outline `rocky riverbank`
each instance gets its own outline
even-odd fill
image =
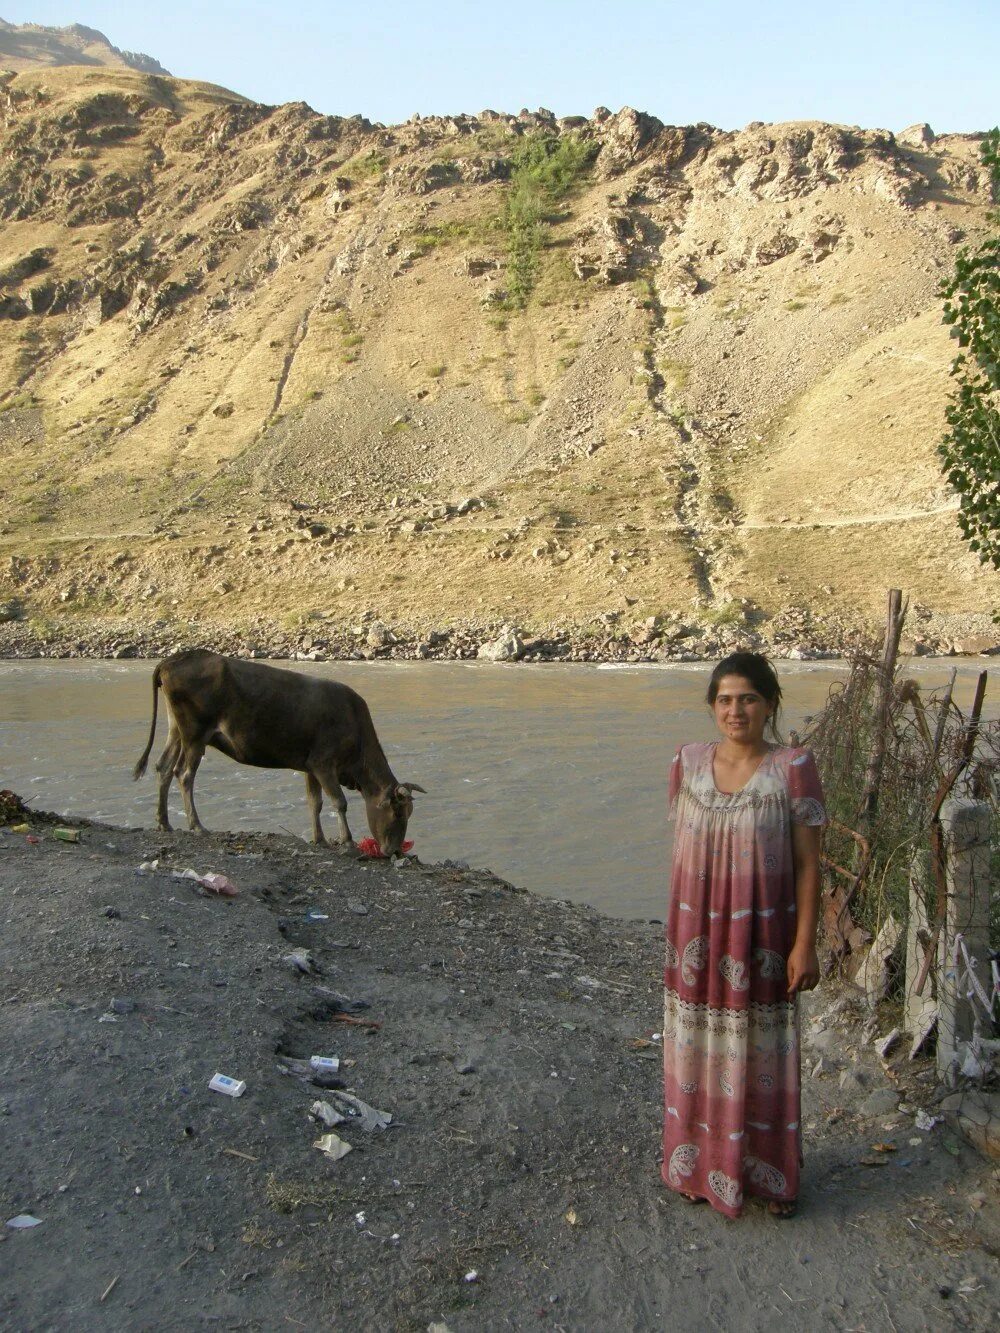
[[[147,621],[140,618],[88,619],[73,617],[40,620],[22,616],[15,604],[0,605],[0,658],[19,659],[51,658],[158,658],[185,647],[206,646],[227,654],[255,658],[310,661],[361,660],[483,660],[498,662],[670,663],[714,660],[738,648],[757,650],[786,660],[818,660],[844,657],[866,639],[865,631],[836,622],[825,622],[797,608],[779,620],[759,626],[735,603],[730,621],[707,625],[694,614],[688,620],[665,614],[634,622],[622,612],[608,612],[596,622],[551,627],[534,633],[512,624],[473,621],[445,626],[398,624],[384,620],[374,611],[363,611],[354,624],[330,623],[321,618],[293,631],[262,619],[240,626],[208,621]],[[917,607],[901,646],[903,653],[921,657],[1000,653],[1000,634],[988,615],[947,617],[922,614]]]
[[[348,1326],[364,1330],[580,1329],[615,1326],[651,1331],[677,1320],[702,1328],[991,1328],[997,1302],[1000,1213],[990,1169],[944,1125],[917,1131],[915,1109],[936,1106],[928,1071],[879,1059],[859,1035],[852,1005],[824,992],[811,999],[803,1114],[807,1164],[800,1218],[780,1225],[755,1206],[735,1225],[669,1196],[659,1181],[661,928],[542,898],[466,866],[358,860],[354,853],[269,835],[189,836],[74,822],[77,843],[56,838],[54,817],[0,809],[0,1115],[0,1222],[27,1215],[40,1225],[0,1228],[0,1323],[7,1328],[188,1329],[205,1321],[252,1328]],[[181,872],[226,874],[239,894],[223,898]],[[238,1099],[209,1089],[216,1072],[247,1083]],[[332,1132],[349,1149],[339,1160],[316,1145]],[[313,1072],[311,1055],[340,1057],[336,1073]]]

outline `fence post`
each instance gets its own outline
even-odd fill
[[[953,1083],[962,1059],[961,1046],[969,1041],[983,1022],[989,1034],[988,1017],[981,1002],[971,994],[976,979],[984,994],[992,1000],[992,980],[989,962],[990,853],[991,807],[985,802],[968,799],[950,799],[942,806],[940,817],[945,855],[947,890],[944,916],[938,944],[938,1015],[937,1066],[940,1077]]]
[[[912,1036],[911,1058],[917,1054],[936,1024],[937,1018],[937,1001],[929,983],[925,984],[921,993],[917,993],[917,985],[931,937],[931,930],[927,905],[932,877],[929,850],[922,848],[914,853],[911,864],[909,895],[909,912],[907,920],[904,1013],[904,1027]]]

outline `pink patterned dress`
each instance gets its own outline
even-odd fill
[[[788,1000],[786,962],[795,937],[796,913],[791,823],[821,825],[827,822],[815,760],[807,750],[773,746],[742,790],[729,794],[718,791],[712,769],[717,742],[680,746],[670,772],[670,803],[676,822],[666,933],[664,1043],[664,1126],[663,1179],[672,1189],[702,1197],[728,1217],[740,1216],[744,1193],[788,1201],[798,1196],[800,1162],[800,1061],[797,1002]]]

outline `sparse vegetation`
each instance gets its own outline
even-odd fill
[[[640,308],[651,311],[658,308],[658,298],[654,282],[651,274],[647,272],[639,275],[633,281],[632,285]]]
[[[443,376],[447,368],[445,364],[441,363],[435,363],[427,366],[427,373],[430,378],[437,379]]]
[[[455,220],[414,230],[408,234],[406,239],[408,247],[419,255],[424,255],[440,247],[444,247],[462,241],[495,239],[499,231],[499,223],[494,217],[472,220]]]
[[[673,397],[680,395],[687,386],[690,374],[690,368],[681,361],[674,358],[660,358],[656,364],[656,368],[664,383],[665,387]]]
[[[507,285],[509,306],[515,309],[523,308],[535,285],[538,268],[538,257],[556,206],[570,197],[588,175],[598,146],[573,135],[532,134],[521,141],[512,155],[511,178],[503,214],[503,223],[507,238],[508,256]]]
[[[738,602],[732,601],[721,603],[704,608],[700,613],[702,621],[706,624],[716,628],[741,624],[744,618],[742,608]]]
[[[340,168],[340,175],[357,182],[379,180],[383,176],[388,163],[388,159],[385,154],[374,149],[366,153],[357,155],[346,161]]]

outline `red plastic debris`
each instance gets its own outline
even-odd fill
[[[372,859],[384,859],[378,844],[373,837],[365,837],[357,842],[357,850],[363,856]],[[411,839],[403,842],[402,849],[403,853],[408,853],[415,845]]]

